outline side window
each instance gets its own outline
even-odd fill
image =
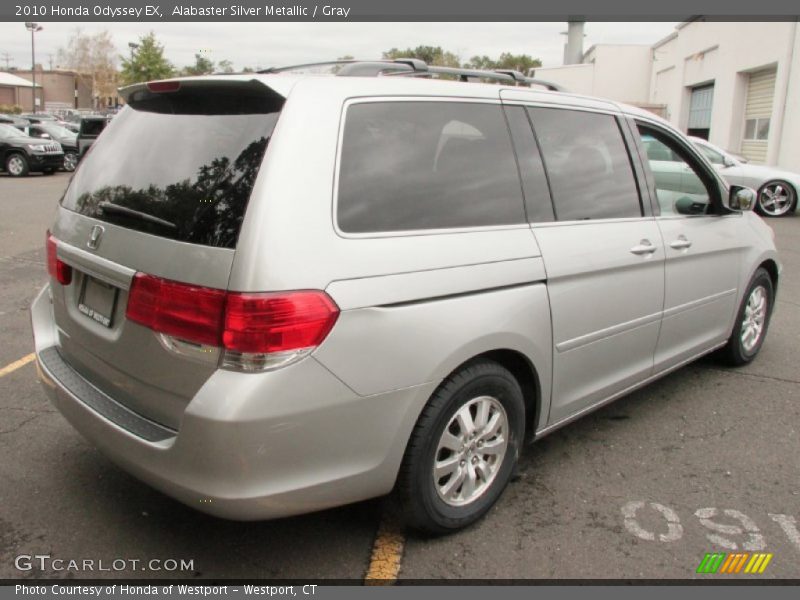
[[[574,110],[543,108],[528,108],[550,182],[556,218],[560,221],[573,220],[640,217],[642,213],[640,199],[627,148],[615,116]]]
[[[378,102],[356,104],[349,107],[346,114],[339,173],[337,219],[340,230],[352,233],[436,229],[525,223],[525,219],[520,181],[508,128],[500,105],[456,102]]]
[[[655,129],[638,124],[638,127],[642,142],[647,151],[648,163],[654,179],[659,208],[662,215],[691,215],[711,213],[713,194],[713,180],[703,172],[696,160],[692,160],[688,151],[667,135]],[[671,155],[673,160],[661,160],[657,158],[667,154]]]
[[[719,165],[724,165],[724,160],[722,154],[707,146],[703,144],[696,144],[696,146],[700,151],[712,164]]]
[[[548,183],[539,149],[533,134],[530,122],[524,108],[520,106],[509,106],[505,108],[521,174],[528,221],[532,223],[554,221],[554,213]]]

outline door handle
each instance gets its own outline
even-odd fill
[[[637,255],[645,255],[654,253],[656,251],[657,247],[648,240],[646,239],[642,239],[639,244],[634,246],[630,248],[630,252]]]
[[[688,240],[685,236],[681,235],[675,240],[670,243],[670,247],[677,250],[682,250],[687,249],[692,246],[692,242]]]

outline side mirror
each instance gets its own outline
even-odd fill
[[[731,185],[729,194],[728,207],[733,210],[741,211],[752,210],[755,204],[756,198],[756,193],[753,189],[735,185]]]
[[[736,163],[733,160],[726,156],[724,156],[723,159],[723,163],[722,163],[725,168],[733,167]]]

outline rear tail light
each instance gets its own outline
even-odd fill
[[[335,323],[339,309],[324,292],[312,291],[254,294],[228,294],[222,343],[226,348],[242,352],[259,353],[281,352],[319,346]]]
[[[247,371],[263,371],[287,365],[307,355],[325,339],[337,319],[339,311],[332,299],[322,291],[299,291],[272,293],[240,293],[196,286],[162,279],[137,272],[130,290],[126,314],[127,318],[160,333],[180,340],[214,348],[222,348],[222,367]]]
[[[57,257],[57,241],[47,230],[46,239],[47,267],[49,275],[63,285],[70,285],[72,278],[72,268]]]
[[[166,280],[138,272],[132,282],[126,314],[127,318],[156,331],[184,340],[211,346],[218,346],[225,298],[225,291],[190,285]]]

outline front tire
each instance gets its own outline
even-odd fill
[[[756,210],[760,215],[767,217],[780,217],[785,216],[793,212],[797,203],[797,192],[788,182],[777,180],[766,182],[760,189],[757,195]]]
[[[419,418],[408,444],[399,476],[395,494],[407,525],[425,533],[442,534],[466,527],[478,520],[492,507],[508,484],[517,461],[525,428],[525,410],[522,392],[518,382],[509,371],[493,361],[481,360],[467,365],[444,381],[431,398]]]
[[[13,177],[21,177],[26,176],[29,172],[29,165],[26,157],[20,153],[12,153],[6,158],[5,167],[6,172]]]
[[[744,297],[738,312],[732,335],[721,351],[722,356],[731,366],[742,366],[751,362],[759,352],[766,336],[774,301],[774,288],[772,280],[768,272],[760,267],[753,276]]]

